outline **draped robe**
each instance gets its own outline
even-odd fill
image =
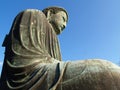
[[[32,9],[28,9],[18,14],[15,19],[13,23],[13,25],[10,32],[6,37],[2,45],[6,47],[5,54],[5,56],[3,68],[0,83],[0,90],[120,90],[120,67],[108,61],[99,59],[82,60],[65,62],[62,61],[60,51],[58,40],[56,34],[44,15],[41,11]]]
[[[4,78],[2,85],[3,89],[6,90],[8,89],[13,90],[29,90],[27,89],[34,90],[38,89],[41,90],[47,90],[51,88],[58,81],[60,74],[60,66],[63,66],[65,65],[63,64],[60,65],[59,62],[61,61],[61,57],[58,40],[55,32],[51,26],[48,22],[45,16],[41,11],[32,9],[28,9],[18,14],[15,19],[10,32],[7,36],[3,44],[6,48],[5,54],[4,67],[3,73],[2,75],[2,79]],[[46,83],[45,85],[44,87],[44,83]],[[46,76],[51,76],[49,77]],[[4,73],[5,71],[5,75]]]

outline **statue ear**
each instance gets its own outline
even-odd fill
[[[49,20],[51,16],[51,12],[52,11],[48,10],[47,14],[46,18],[47,16],[47,20]]]

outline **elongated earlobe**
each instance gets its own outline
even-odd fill
[[[49,22],[51,14],[51,13],[50,9],[47,13],[47,16],[46,17]]]

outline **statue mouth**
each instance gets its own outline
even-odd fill
[[[61,25],[61,29],[62,31],[65,27],[65,25]]]

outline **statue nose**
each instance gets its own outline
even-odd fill
[[[66,22],[62,25],[64,25],[65,28],[66,26]]]

